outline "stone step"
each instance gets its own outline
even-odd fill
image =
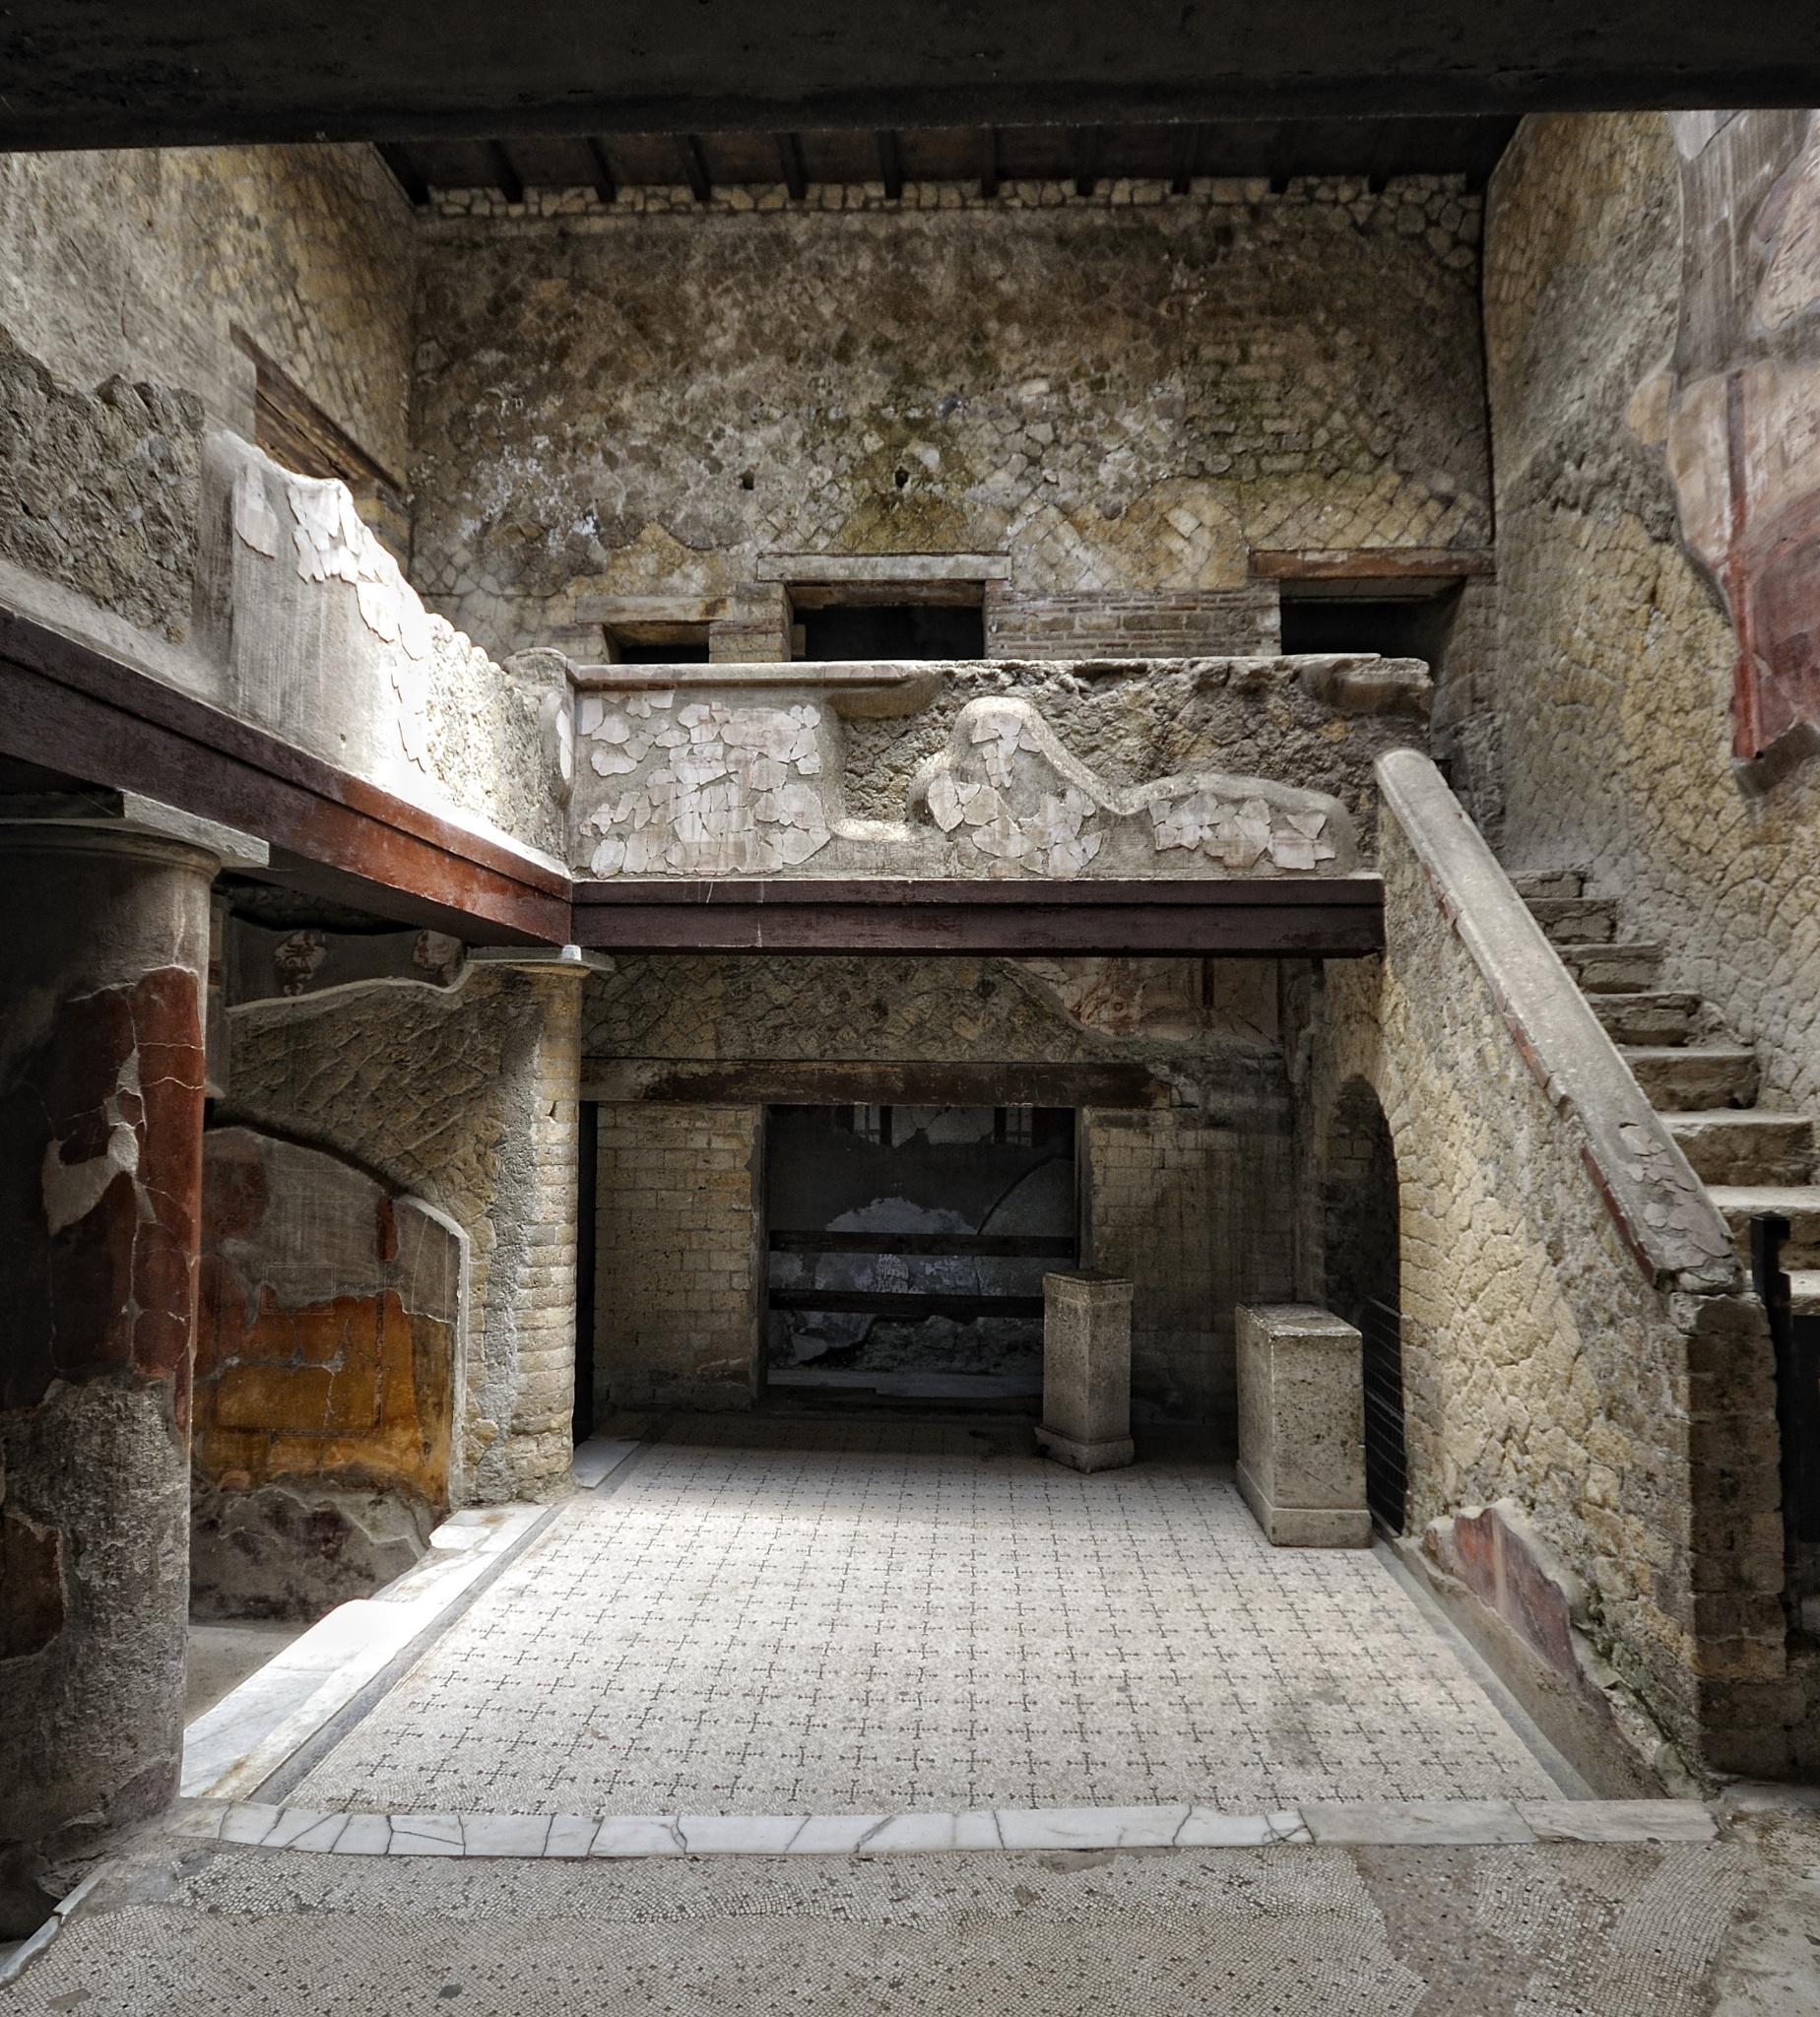
[[[1805,1186],[1813,1161],[1812,1122],[1803,1115],[1723,1109],[1667,1113],[1661,1117],[1704,1184],[1724,1186]]]
[[[1750,1107],[1758,1092],[1758,1062],[1755,1050],[1740,1046],[1710,1044],[1694,1046],[1623,1045],[1621,1051],[1647,1096],[1658,1110],[1668,1112]]]
[[[1634,993],[1653,990],[1659,977],[1664,954],[1660,946],[1641,943],[1556,943],[1555,950],[1581,986],[1589,994]]]
[[[1584,893],[1588,871],[1582,868],[1514,870],[1507,872],[1511,882],[1521,896],[1527,899],[1544,897],[1578,897]]]
[[[1577,896],[1569,897],[1535,897],[1527,899],[1528,907],[1553,943],[1578,945],[1614,943],[1618,928],[1618,905],[1614,899]]]
[[[1701,1021],[1702,998],[1692,993],[1666,992],[1589,995],[1590,1004],[1615,1043],[1660,1048],[1684,1044],[1692,1039]]]
[[[1750,1220],[1755,1215],[1771,1214],[1783,1217],[1789,1223],[1790,1235],[1782,1252],[1782,1264],[1788,1272],[1820,1269],[1820,1187],[1765,1185],[1734,1186],[1717,1185],[1709,1188],[1709,1199],[1731,1228],[1740,1258],[1748,1265]]]

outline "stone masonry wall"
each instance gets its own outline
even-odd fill
[[[1477,201],[1452,181],[1411,179],[1373,196],[1355,183],[1202,184],[1182,199],[1141,184],[1100,203],[1013,191],[996,205],[835,191],[839,211],[789,212],[761,194],[670,216],[641,202],[539,204],[500,216],[484,201],[428,225],[420,272],[414,572],[430,602],[491,648],[558,641],[587,657],[605,612],[628,598],[720,599],[753,579],[791,580],[789,554],[1008,554],[1014,618],[1028,640],[1043,598],[1127,597],[1208,599],[1185,651],[1255,651],[1262,639],[1246,584],[1252,548],[1482,547],[1490,537],[1476,302]],[[1143,611],[1128,602],[1110,617],[1094,649],[1115,652],[1132,619],[1145,648]]]
[[[75,591],[134,625],[178,640],[187,632],[193,596],[202,485],[203,411],[194,396],[110,375],[94,393],[62,385],[40,362],[10,340],[0,323],[0,559]]]
[[[1089,1110],[1083,1118],[1087,1266],[1134,1280],[1132,1346],[1133,1410],[1138,1420],[1194,1420],[1214,1423],[1226,1450],[1235,1449],[1236,1376],[1234,1310],[1241,1305],[1280,1301],[1290,1294],[1294,1271],[1292,1228],[1282,1206],[1290,1189],[1290,1140],[1286,1085],[1273,1113],[1264,1099],[1242,1116]]]
[[[1397,1154],[1409,1531],[1509,1499],[1579,1585],[1577,1624],[1618,1678],[1609,1706],[1645,1757],[1667,1736],[1687,1758],[1745,1773],[1787,1768],[1788,1724],[1799,1714],[1784,1673],[1781,1541],[1770,1353],[1756,1305],[1722,1294],[1671,1293],[1652,1284],[1605,1205],[1573,1112],[1552,1102],[1407,840],[1388,817],[1383,846],[1388,952],[1383,961],[1327,962],[1297,1058],[1302,1293],[1318,1297],[1324,1282],[1321,1204],[1329,1143],[1352,1136],[1342,1103],[1361,1080],[1378,1095]]]
[[[1705,994],[1764,1059],[1766,1105],[1820,1106],[1820,768],[1812,764],[1749,794],[1731,770],[1733,634],[1719,597],[1677,539],[1677,494],[1662,453],[1681,380],[1670,370],[1684,314],[1683,238],[1702,298],[1716,286],[1749,293],[1761,267],[1750,237],[1755,193],[1724,229],[1738,244],[1734,270],[1692,258],[1708,210],[1730,201],[1733,177],[1712,150],[1750,150],[1748,123],[1786,115],[1741,114],[1714,134],[1689,167],[1694,192],[1683,224],[1683,167],[1668,118],[1652,115],[1527,119],[1491,186],[1485,269],[1486,343],[1498,491],[1500,618],[1480,704],[1497,722],[1505,765],[1505,859],[1520,866],[1590,864],[1593,889],[1622,896],[1634,934],[1667,947],[1666,985]],[[1806,425],[1820,422],[1820,394],[1813,396]]]
[[[758,1226],[762,1108],[616,1102],[599,1108],[598,1148],[595,1391],[599,1408],[682,1405],[744,1407],[751,1401],[756,1368],[757,1294],[762,1278]]]
[[[371,457],[401,479],[405,476],[415,233],[410,205],[372,149],[361,145],[0,155],[0,324],[59,377],[86,388],[113,377],[153,379],[197,393],[212,420],[250,439],[253,431],[255,365],[230,333],[242,329]]]
[[[586,990],[582,1093],[602,1099],[596,1361],[613,1402],[680,1398],[743,1406],[749,1393],[757,1269],[758,1107],[634,1100],[642,1084],[659,1091],[668,1067],[816,1065],[1143,1064],[1176,1103],[1150,1110],[1089,1112],[1087,1228],[1097,1266],[1136,1278],[1134,1385],[1139,1415],[1231,1424],[1233,1305],[1284,1293],[1291,1273],[1288,1093],[1276,1039],[1274,963],[1249,961],[698,957],[624,956]]]
[[[581,970],[556,964],[517,966],[476,958],[453,989],[400,981],[351,985],[293,1001],[253,1004],[232,1009],[231,1098],[220,1116],[332,1150],[448,1213],[470,1238],[473,1309],[450,1492],[454,1504],[548,1496],[567,1487],[573,1383],[578,1049]]]

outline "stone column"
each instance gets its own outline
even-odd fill
[[[479,1373],[487,1391],[479,1399],[501,1432],[476,1464],[470,1487],[475,1499],[547,1499],[569,1489],[573,1448],[581,1013],[585,980],[600,962],[570,946],[540,951],[486,947],[470,955],[475,964],[508,972],[511,990],[535,998],[531,1044],[516,1056],[513,1092],[490,1215],[493,1231],[484,1302],[485,1359]]]
[[[163,835],[123,824],[0,823],[0,1935],[28,1930],[43,1916],[37,1852],[57,1851],[162,1808],[176,1792],[180,1766],[187,1626],[189,1392],[197,1278],[210,886],[219,855],[173,834],[200,824],[172,818]]]
[[[1084,1271],[1048,1273],[1044,1278],[1044,1412],[1036,1440],[1050,1456],[1085,1473],[1132,1464],[1135,1452],[1130,1430],[1131,1369],[1131,1316],[1134,1282]]]
[[[1365,1546],[1370,1542],[1370,1517],[1365,1498],[1361,1337],[1355,1329],[1330,1313],[1305,1304],[1241,1307],[1236,1312],[1239,1443],[1237,1486],[1268,1539],[1275,1545]]]

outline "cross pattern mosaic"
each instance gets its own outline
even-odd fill
[[[1240,1813],[1325,1800],[1548,1796],[1554,1785],[1453,1650],[1371,1552],[1274,1549],[1263,1539],[1221,1466],[1166,1461],[1087,1477],[956,1427],[726,1419],[689,1422],[652,1450],[612,1498],[581,1494],[293,1792],[299,1805],[376,1810],[594,1813],[835,1813],[979,1806],[1194,1802]]]

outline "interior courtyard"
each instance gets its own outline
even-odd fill
[[[1196,2010],[1371,2017],[1743,2017],[1820,2007],[1820,33],[1800,22],[1625,6],[1574,38],[1541,10],[1436,10],[1440,47],[1312,5],[1295,50],[1228,8],[897,10],[631,9],[597,39],[558,7],[503,30],[480,14],[237,26],[203,4],[158,30],[107,0],[78,22],[29,1],[1,19],[0,492],[0,2010],[38,2013]]]

